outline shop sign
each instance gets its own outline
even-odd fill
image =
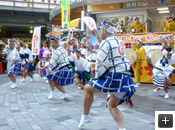
[[[117,35],[115,36],[126,43],[136,43],[137,41],[137,39],[143,39],[141,40],[145,43],[161,43],[162,41],[162,39],[164,39],[170,42],[175,42],[175,33],[148,33],[144,34],[131,34]]]

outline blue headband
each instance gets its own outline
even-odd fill
[[[13,40],[11,40],[10,43],[14,43],[12,44],[16,45],[15,41]]]
[[[169,51],[171,52],[165,51],[165,54],[171,54],[172,55],[173,54],[173,50]]]
[[[77,52],[81,53],[81,50],[77,49],[74,51]]]
[[[105,30],[106,28],[106,31],[112,34],[116,33],[115,32],[115,27],[112,26],[106,23],[106,20],[102,21],[104,22],[101,22],[100,26],[102,26]]]
[[[54,41],[60,42],[60,38],[58,37],[51,37],[51,40],[56,40]]]

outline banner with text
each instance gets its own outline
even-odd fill
[[[69,24],[69,20],[70,8],[70,0],[61,0],[61,16],[62,28],[68,28]]]
[[[32,55],[38,55],[39,53],[40,48],[41,36],[41,26],[37,27],[35,27],[34,30],[32,41]]]
[[[137,41],[137,39],[141,39],[143,42],[144,43],[161,43],[162,41],[162,39],[164,39],[170,42],[175,42],[175,33],[145,33],[147,34],[143,33],[145,34],[126,34],[118,35],[117,33],[116,37],[120,39],[121,40],[122,40],[126,43],[136,43]]]

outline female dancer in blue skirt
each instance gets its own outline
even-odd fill
[[[11,40],[8,47],[6,44],[5,48],[4,53],[5,54],[9,55],[7,57],[8,62],[10,62],[10,69],[8,73],[8,75],[10,78],[13,84],[11,86],[12,90],[13,89],[17,87],[16,80],[16,76],[20,76],[21,74],[21,60],[19,56],[19,53],[16,47],[16,42],[13,40]]]

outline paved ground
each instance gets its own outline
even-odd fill
[[[24,82],[19,82],[19,87],[16,89],[10,89],[11,81],[4,75],[0,75],[0,130],[19,130],[17,129],[24,130],[52,130],[78,130],[78,124],[81,116],[82,110],[82,104],[83,90],[79,90],[75,85],[66,86],[65,88],[71,96],[71,100],[59,100],[61,93],[57,92],[56,97],[52,100],[47,100],[50,90],[49,85],[44,82],[46,81],[36,75],[35,76],[36,82],[31,82],[27,81],[23,83]],[[133,96],[134,108],[129,108],[126,104],[119,106],[124,115],[127,130],[154,130],[154,114],[155,110],[175,110],[175,88],[171,88],[170,93],[171,99],[166,100],[161,97],[153,95],[152,94],[153,87],[152,84],[142,84],[140,88],[137,88],[137,93]],[[106,94],[97,94],[91,110],[91,114],[94,119],[84,127],[84,130],[117,130],[117,126],[106,107]]]

